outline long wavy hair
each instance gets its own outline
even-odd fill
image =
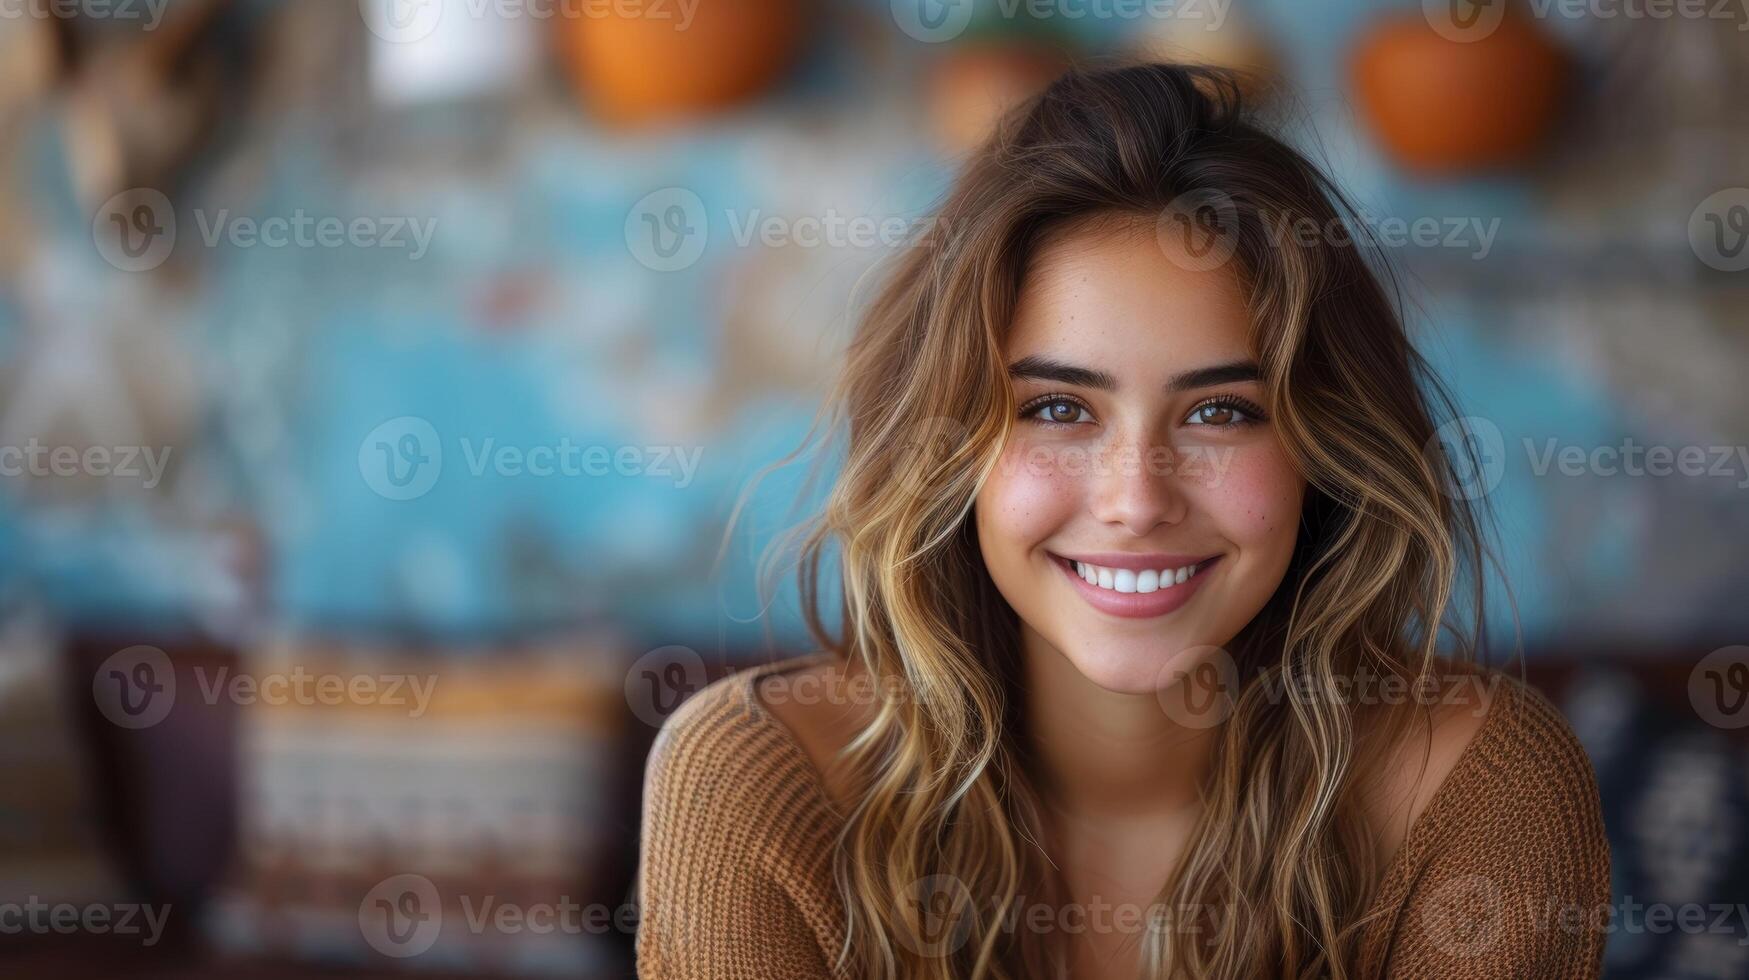
[[[1228,648],[1241,679],[1217,736],[1200,819],[1155,908],[1181,912],[1141,932],[1143,962],[1150,977],[1348,976],[1380,869],[1360,812],[1358,775],[1411,721],[1362,728],[1340,682],[1365,669],[1415,680],[1432,676],[1436,651],[1459,662],[1477,656],[1485,534],[1458,478],[1467,459],[1442,451],[1434,414],[1455,419],[1451,400],[1409,342],[1396,308],[1397,281],[1368,245],[1358,214],[1325,174],[1247,115],[1233,74],[1207,68],[1153,64],[1072,70],[1012,114],[966,163],[928,235],[897,257],[867,301],[822,427],[842,448],[841,465],[820,518],[804,531],[800,568],[805,612],[817,641],[892,690],[832,765],[855,787],[833,863],[848,922],[839,968],[879,979],[1063,977],[1066,952],[1036,930],[1012,927],[1022,906],[1061,901],[1065,886],[1037,842],[1047,838],[1024,751],[1018,620],[987,574],[970,517],[981,482],[992,472],[1016,414],[1002,348],[1027,267],[1043,239],[1080,221],[1116,218],[1151,222],[1193,206],[1232,254],[1226,265],[1244,286],[1270,417],[1308,485],[1294,558],[1277,592]],[[1319,228],[1315,236],[1282,235],[1283,227]]]

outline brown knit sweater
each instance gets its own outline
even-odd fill
[[[831,847],[842,822],[805,751],[760,702],[754,686],[763,675],[821,661],[825,654],[748,669],[708,686],[673,715],[658,736],[646,773],[640,876],[642,915],[637,941],[638,974],[647,980],[780,980],[856,976],[855,965],[835,974],[831,968],[844,941],[843,915],[831,874]],[[1504,676],[1481,726],[1386,868],[1375,901],[1384,914],[1365,933],[1356,967],[1361,978],[1579,978],[1599,976],[1610,891],[1608,850],[1593,773],[1585,753],[1556,709],[1535,690]]]

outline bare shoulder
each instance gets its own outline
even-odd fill
[[[1387,863],[1423,819],[1448,827],[1478,821],[1499,823],[1509,811],[1516,814],[1584,811],[1588,815],[1598,810],[1595,776],[1587,753],[1557,707],[1532,686],[1508,671],[1440,660],[1422,705],[1415,705],[1416,720],[1385,754],[1383,764],[1361,793],[1377,829],[1382,859]],[[1450,786],[1449,800],[1441,802],[1441,791]]]
[[[770,671],[759,678],[755,690],[761,706],[776,719],[805,754],[835,804],[844,807],[849,793],[844,776],[836,764],[843,749],[863,730],[878,707],[873,685],[866,676],[837,658],[820,655],[790,669]]]
[[[1409,712],[1410,720],[1393,745],[1384,748],[1383,763],[1365,787],[1362,795],[1378,836],[1381,864],[1388,864],[1492,717],[1496,701],[1509,695],[1500,689],[1505,675],[1439,659],[1429,681],[1394,698],[1380,700],[1405,702],[1401,709]]]
[[[1400,909],[1385,943],[1389,957],[1386,973],[1393,976],[1599,976],[1606,930],[1582,927],[1597,910],[1608,911],[1612,857],[1594,774],[1585,750],[1557,707],[1513,671],[1486,670],[1478,673],[1470,695],[1453,700],[1488,705],[1479,723],[1469,718],[1446,730],[1471,729],[1469,740],[1435,786],[1418,788],[1410,799],[1422,808],[1383,883],[1380,899]],[[1557,909],[1568,926],[1549,928]]]

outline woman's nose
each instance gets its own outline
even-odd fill
[[[1096,459],[1089,486],[1091,513],[1101,523],[1122,528],[1137,536],[1143,536],[1161,526],[1181,523],[1187,510],[1187,500],[1175,475],[1174,454],[1170,447],[1128,441],[1105,448]]]

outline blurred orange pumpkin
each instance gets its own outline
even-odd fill
[[[688,4],[633,5],[604,5],[591,15],[556,20],[557,42],[563,63],[583,99],[597,115],[611,122],[629,124],[698,115],[728,107],[757,95],[777,80],[793,62],[811,6],[806,0],[699,0],[689,23],[681,19]],[[670,17],[654,16],[659,9],[672,13]]]
[[[1442,36],[1421,14],[1389,15],[1364,34],[1353,53],[1350,68],[1358,108],[1387,151],[1405,169],[1425,175],[1445,175],[1508,166],[1522,161],[1536,151],[1556,119],[1566,87],[1568,61],[1564,53],[1530,17],[1509,10],[1496,27],[1478,40],[1459,41]]]
[[[1001,118],[1018,104],[1042,91],[1070,65],[1068,59],[1060,52],[1048,47],[1014,42],[985,42],[956,45],[932,63],[928,77],[932,125],[938,146],[949,155],[967,154],[979,146],[994,130]]]

